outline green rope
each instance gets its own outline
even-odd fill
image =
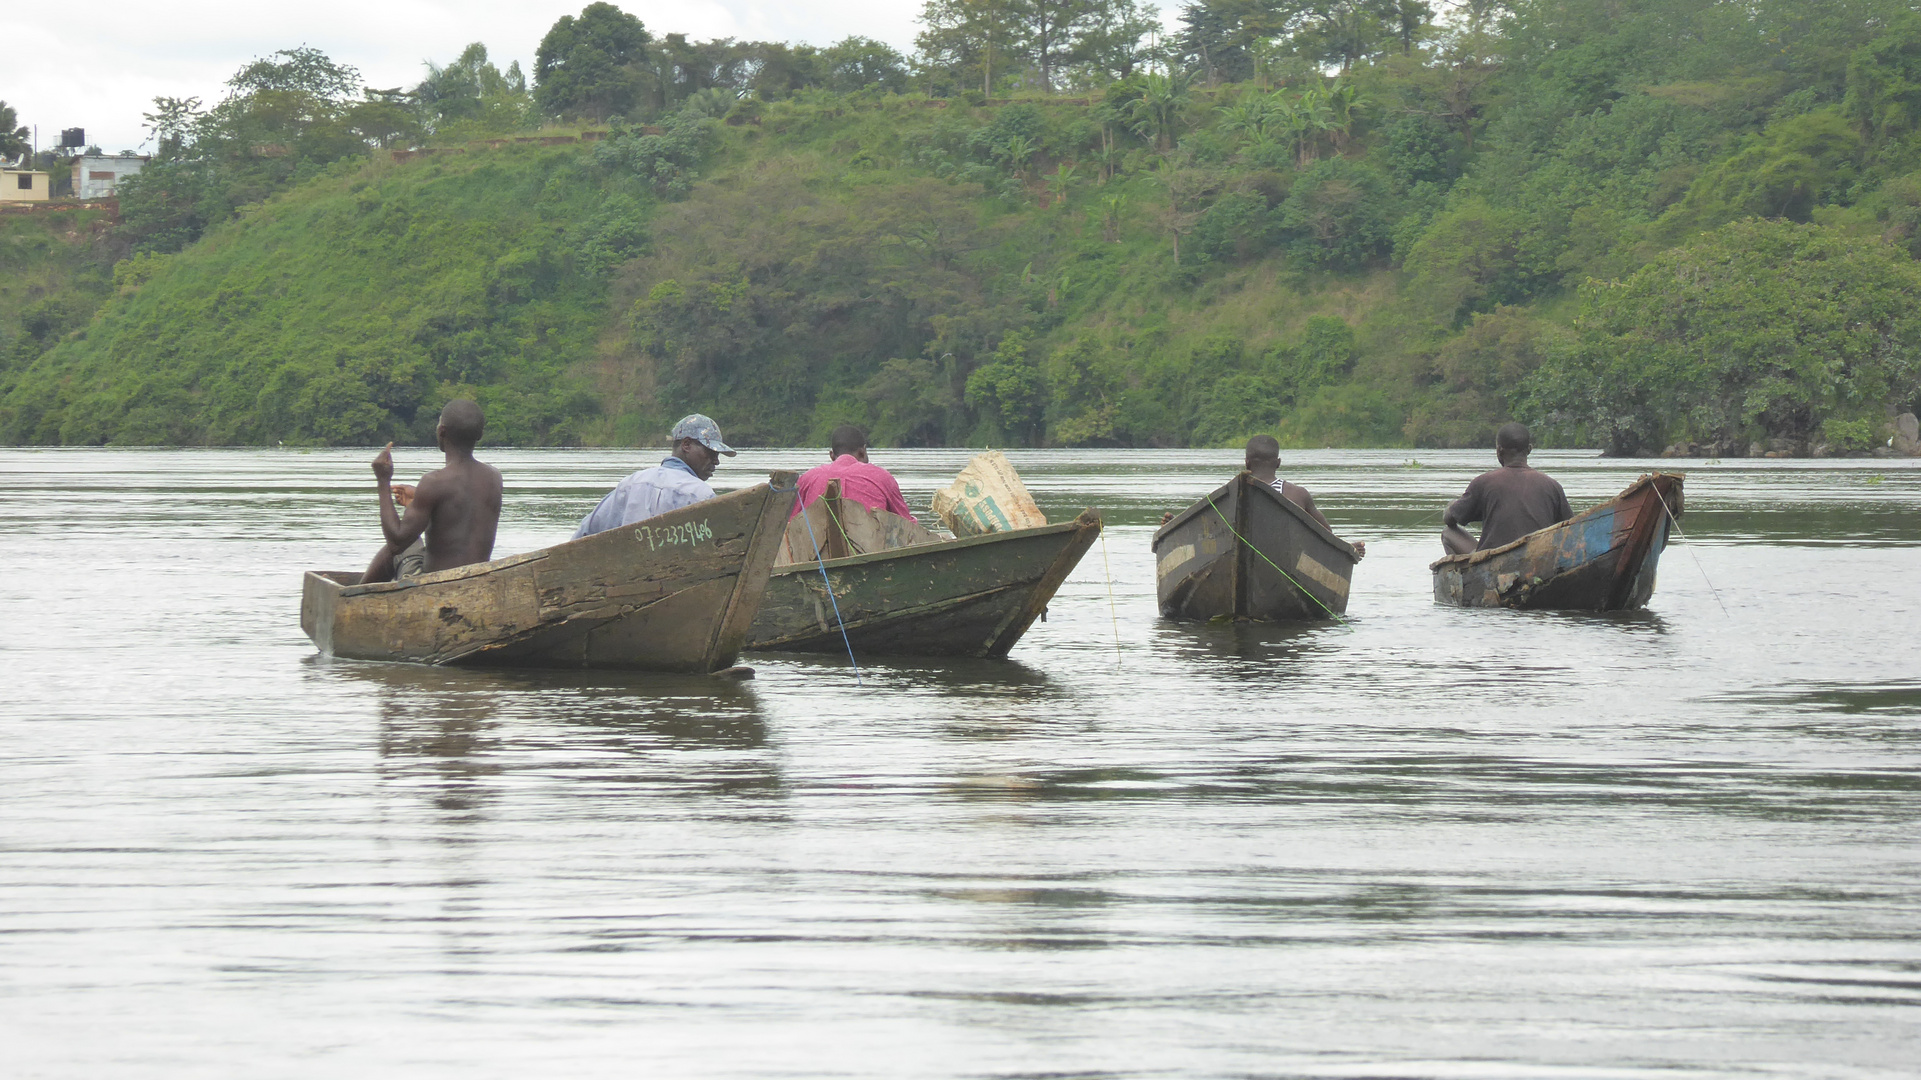
[[[1214,502],[1210,493],[1206,498],[1209,505],[1221,519],[1228,530],[1236,539],[1258,555],[1305,595],[1311,599],[1338,622],[1351,629],[1351,624],[1340,615],[1336,613],[1296,579],[1238,532]]]
[[[823,508],[836,530],[844,540],[851,554],[866,554],[855,542],[845,528],[839,516],[835,512],[832,504],[824,502],[824,497],[821,501]]]

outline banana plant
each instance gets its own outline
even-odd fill
[[[1050,199],[1050,205],[1056,205],[1064,210],[1067,206],[1068,196],[1077,178],[1077,170],[1061,162],[1055,172],[1046,179],[1046,190]]]
[[[1274,103],[1268,94],[1250,93],[1231,105],[1221,107],[1218,111],[1222,114],[1221,127],[1227,131],[1240,133],[1253,143],[1266,142],[1269,138],[1269,127],[1275,119]]]
[[[1119,233],[1122,216],[1128,201],[1124,194],[1111,194],[1101,198],[1098,203],[1103,239],[1109,243],[1118,242],[1120,238]]]
[[[1024,136],[1015,135],[1009,137],[995,148],[994,154],[1005,162],[1015,177],[1024,181],[1027,177],[1027,168],[1038,148],[1034,141]]]
[[[1324,97],[1327,113],[1326,129],[1331,134],[1337,151],[1344,151],[1356,127],[1364,119],[1364,113],[1373,105],[1355,85],[1345,80],[1337,80],[1328,90]]]
[[[1127,103],[1126,112],[1133,128],[1142,138],[1151,140],[1158,151],[1164,154],[1172,150],[1177,142],[1183,112],[1190,98],[1190,88],[1194,77],[1191,73],[1175,70],[1165,74],[1148,72],[1139,81],[1140,95]]]

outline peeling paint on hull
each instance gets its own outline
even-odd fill
[[[1619,496],[1559,524],[1534,532],[1502,547],[1444,558],[1432,564],[1435,602],[1454,606],[1554,610],[1630,610],[1644,607],[1653,593],[1659,560],[1675,517],[1683,513],[1683,474],[1657,473],[1640,477]]]
[[[749,636],[748,649],[842,653],[850,644],[857,655],[1005,657],[1050,602],[1058,588],[1100,534],[1100,515],[1087,509],[1073,522],[829,559],[824,564],[848,638],[844,641],[817,562],[798,562],[777,567]]]
[[[795,494],[793,472],[780,472],[765,484],[686,507],[633,526],[614,529],[536,551],[396,582],[360,585],[358,572],[314,572],[304,575],[302,627],[323,654],[342,658],[472,666],[602,668],[688,672],[712,672],[733,665],[763,596]]]
[[[1266,484],[1243,472],[1163,525],[1154,536],[1159,607],[1164,617],[1200,620],[1234,618],[1267,621],[1321,620],[1345,613],[1353,568],[1359,559],[1354,549]]]

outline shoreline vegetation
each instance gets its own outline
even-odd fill
[[[913,57],[858,37],[826,47],[665,36],[605,2],[558,21],[541,42],[533,73],[497,69],[478,43],[410,89],[368,90],[355,71],[305,47],[248,62],[219,103],[160,98],[151,107],[154,161],[107,206],[0,215],[0,443],[27,445],[364,445],[429,443],[440,403],[469,395],[488,410],[490,442],[532,445],[644,445],[685,411],[715,414],[739,445],[812,445],[838,423],[862,423],[878,446],[1227,446],[1264,431],[1290,446],[1486,447],[1500,421],[1526,420],[1542,444],[1641,456],[1863,456],[1921,452],[1912,415],[1921,402],[1921,24],[1909,3],[1665,0],[1429,4],[1204,0],[1181,9],[1181,34],[1164,36],[1134,0],[934,0]]]

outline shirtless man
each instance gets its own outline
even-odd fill
[[[426,551],[422,572],[431,572],[486,561],[491,557],[502,503],[502,479],[499,471],[475,459],[474,450],[484,430],[484,417],[477,403],[457,398],[442,409],[437,429],[437,443],[446,455],[444,467],[422,476],[403,517],[396,511],[391,481],[393,469],[391,442],[373,461],[372,468],[377,481],[383,535],[386,542],[369,565],[361,583],[395,580],[397,556],[425,534]]]
[[[1305,511],[1317,522],[1332,532],[1331,524],[1317,508],[1310,493],[1300,485],[1279,479],[1278,472],[1280,447],[1278,441],[1270,436],[1261,435],[1249,439],[1245,451],[1245,469],[1257,479],[1272,486],[1286,499]],[[1359,559],[1365,555],[1365,541],[1349,541]]]
[[[1511,422],[1498,429],[1495,448],[1501,468],[1482,474],[1471,481],[1462,497],[1449,505],[1444,513],[1442,541],[1447,554],[1456,555],[1503,546],[1527,534],[1573,517],[1573,513],[1560,483],[1528,466],[1527,459],[1531,451],[1531,432],[1521,423]],[[1478,520],[1484,525],[1478,542],[1463,526]]]

